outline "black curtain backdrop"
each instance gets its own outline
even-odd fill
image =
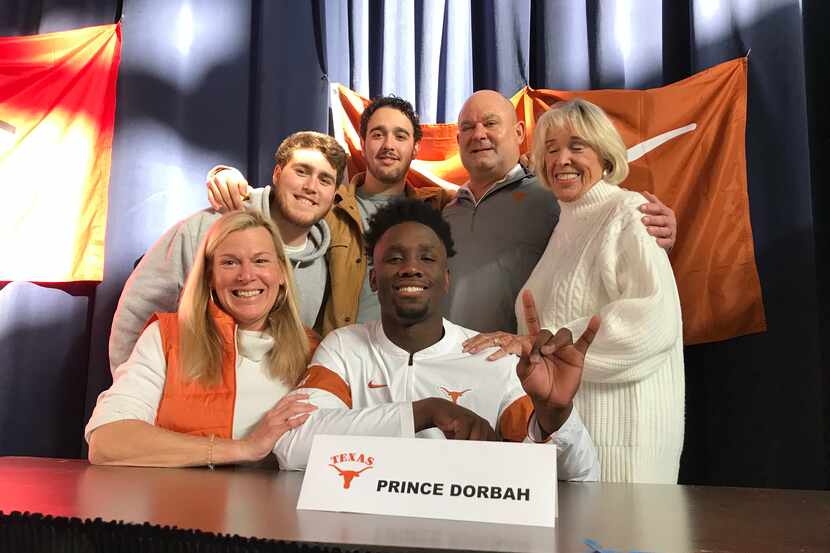
[[[45,286],[13,282],[0,289],[0,455],[79,457],[85,453],[82,431],[98,393],[111,383],[106,351],[111,320],[119,294],[136,258],[171,224],[206,205],[203,181],[206,170],[220,161],[244,168],[254,183],[269,183],[274,149],[285,135],[300,129],[328,130],[328,83],[336,80],[369,95],[407,89],[427,121],[454,120],[461,100],[474,89],[494,88],[509,96],[522,86],[564,89],[661,86],[750,51],[747,165],[753,234],[769,324],[768,333],[686,348],[687,428],[681,475],[682,483],[824,489],[830,480],[830,422],[827,278],[828,194],[821,188],[830,171],[822,155],[830,145],[830,113],[822,97],[828,83],[828,6],[818,0],[769,0],[750,10],[744,2],[724,0],[714,13],[706,2],[630,0],[627,19],[620,20],[610,1],[451,1],[437,17],[431,11],[436,3],[365,0],[235,0],[5,0],[0,5],[0,36],[42,33],[110,23],[122,16],[123,42],[109,200],[105,281],[98,286]],[[399,28],[401,6],[412,5],[415,77],[402,81],[389,59],[393,43],[408,31]],[[441,44],[433,66],[424,37]],[[632,52],[620,50],[619,33],[632,35]],[[467,21],[462,39],[457,36],[459,21]],[[644,63],[632,67],[631,57],[642,56]]]
[[[827,32],[826,24],[830,19],[830,4],[819,0],[805,0],[803,13],[808,124],[810,143],[810,164],[813,204],[814,234],[816,245],[817,279],[820,349],[819,365],[823,379],[823,412],[825,453],[824,460],[826,475],[825,485],[830,488],[830,344],[830,265],[830,195],[825,187],[830,175],[830,106],[826,100],[826,92],[830,87],[830,36]]]

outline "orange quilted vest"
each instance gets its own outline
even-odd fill
[[[158,320],[167,367],[165,385],[158,408],[155,425],[177,432],[202,436],[216,435],[221,438],[232,438],[234,405],[236,397],[236,358],[235,335],[236,324],[233,318],[211,303],[209,307],[210,314],[219,331],[223,345],[222,370],[221,380],[216,386],[206,387],[200,382],[188,378],[180,371],[179,354],[179,327],[176,313],[156,313],[150,321]]]
[[[221,438],[232,438],[233,418],[236,396],[236,352],[235,337],[236,323],[231,317],[211,302],[209,312],[220,333],[223,345],[222,370],[221,382],[209,388],[197,381],[187,379],[181,372],[179,362],[179,327],[176,313],[155,313],[148,323],[159,322],[163,348],[167,366],[165,385],[156,416],[155,425],[175,432],[203,436],[214,435]],[[313,330],[306,329],[310,346],[309,359],[321,340]]]

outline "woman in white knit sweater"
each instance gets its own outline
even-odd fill
[[[516,302],[520,337],[497,332],[480,336],[479,341],[501,346],[504,352],[513,352],[531,342],[522,311],[535,299],[540,327],[554,330],[565,327],[580,336],[593,314],[600,314],[603,323],[586,357],[581,389],[574,401],[599,450],[602,481],[676,483],[683,443],[685,391],[680,303],[669,258],[640,222],[642,195],[616,186],[628,176],[625,144],[602,109],[580,98],[555,105],[538,120],[533,139],[533,158],[538,178],[555,193],[561,208],[561,216],[548,245]]]

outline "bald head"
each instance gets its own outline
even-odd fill
[[[518,162],[520,154],[519,148],[524,138],[524,124],[518,121],[512,103],[498,92],[490,90],[482,90],[473,94],[464,104],[458,117],[458,142],[462,164],[470,175],[472,188],[485,188],[504,177]]]
[[[465,112],[472,110],[485,110],[500,113],[515,123],[517,120],[514,107],[511,101],[498,92],[493,90],[479,90],[471,95],[465,102],[462,107],[459,117],[459,122],[464,116]]]

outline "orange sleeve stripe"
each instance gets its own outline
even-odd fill
[[[307,375],[299,387],[302,388],[316,388],[331,393],[336,396],[351,409],[352,403],[350,387],[339,375],[327,368],[320,365],[313,365],[307,369]]]
[[[514,442],[522,442],[526,437],[528,433],[528,424],[534,410],[531,400],[525,395],[517,399],[506,408],[501,414],[498,425],[500,434],[503,440]]]

